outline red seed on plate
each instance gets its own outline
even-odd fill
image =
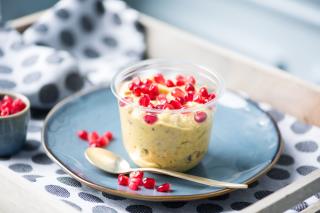
[[[142,186],[143,184],[142,178],[130,178],[130,182],[134,182],[135,183],[139,185],[137,186]]]
[[[160,192],[169,192],[171,187],[170,188],[170,184],[169,183],[165,183],[161,185],[156,188],[157,191]]]
[[[114,139],[113,138],[113,135],[111,131],[106,131],[104,134],[104,136],[108,138],[110,140]]]
[[[171,91],[171,95],[174,97],[184,97],[185,95],[184,91],[179,88],[175,88]]]
[[[194,85],[195,85],[196,81],[194,76],[187,76],[186,78],[186,82],[190,83]]]
[[[166,86],[169,87],[174,87],[175,85],[173,81],[169,79],[166,81]]]
[[[207,114],[206,113],[202,111],[199,111],[195,113],[194,116],[194,120],[199,123],[204,122],[206,120],[207,116]]]
[[[109,145],[109,141],[110,142],[108,138],[104,136],[100,137],[96,142],[96,147],[103,147]]]
[[[118,184],[124,186],[128,186],[129,184],[129,177],[125,176],[127,175],[119,174],[118,177]]]
[[[148,189],[154,189],[156,182],[154,178],[149,178],[147,177],[143,179],[143,186]]]
[[[159,73],[154,76],[154,81],[157,83],[161,84],[165,84],[165,79],[163,75]]]
[[[134,182],[131,182],[130,180],[129,187],[130,189],[135,191],[139,190],[139,184]]]
[[[145,107],[147,107],[150,103],[151,99],[150,99],[149,95],[145,94],[144,95],[140,97],[139,101],[139,105]]]
[[[143,117],[145,122],[148,124],[150,124],[150,125],[155,123],[157,120],[158,119],[156,115],[150,114],[145,114],[147,115],[143,115],[145,116]]]
[[[142,179],[144,175],[144,172],[142,171],[133,171],[135,172],[130,172],[129,177],[132,178],[138,178]]]
[[[174,108],[175,109],[181,109],[182,108],[182,104],[178,101],[176,100],[172,100],[168,103],[171,104]]]
[[[98,133],[95,131],[94,131],[88,134],[88,141],[94,143],[98,141],[100,137]]]
[[[209,95],[208,91],[206,87],[202,87],[199,89],[199,93],[202,97],[207,98]]]
[[[185,89],[187,92],[191,91],[195,91],[195,86],[194,88],[193,84],[189,83],[187,83],[185,87]]]
[[[79,130],[77,134],[80,139],[84,140],[88,140],[88,132],[84,130],[80,130],[80,132]]]

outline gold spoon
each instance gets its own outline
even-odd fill
[[[104,171],[114,174],[124,174],[129,173],[133,171],[144,171],[162,174],[175,177],[202,184],[210,186],[219,187],[233,188],[244,189],[249,187],[245,184],[242,184],[223,182],[196,176],[178,172],[161,169],[155,168],[131,168],[128,162],[124,159],[112,152],[102,148],[89,147],[85,152],[85,155],[88,161],[93,165]]]

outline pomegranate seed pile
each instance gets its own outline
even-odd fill
[[[196,85],[196,79],[192,76],[177,75],[174,79],[167,79],[161,74],[159,73],[149,78],[141,79],[138,77],[133,78],[128,85],[128,90],[123,98],[124,101],[120,101],[119,105],[122,107],[126,105],[125,102],[130,103],[134,102],[136,99],[140,106],[152,109],[169,110],[173,110],[186,109],[195,104],[204,104],[216,98],[215,92],[210,93],[205,85],[200,87]],[[142,117],[146,123],[152,125],[158,120],[156,113],[147,113]],[[195,113],[194,120],[199,123],[206,121],[207,116],[205,112],[200,111]]]
[[[81,130],[77,132],[78,137],[84,141],[87,141],[89,144],[89,146],[96,147],[103,147],[108,146],[111,140],[113,140],[113,135],[110,131],[106,131],[103,135],[100,136],[97,132],[98,131],[94,131],[90,133],[87,133],[89,132],[85,130]]]
[[[171,187],[172,186],[168,183],[165,183],[161,185],[157,186],[156,187],[156,182],[154,178],[146,177],[144,177],[144,173],[141,171],[134,171],[136,172],[131,172],[129,175],[129,177],[123,174],[120,174],[118,177],[118,184],[123,186],[127,186],[132,190],[136,191],[140,189],[141,185],[142,186],[147,189],[155,189],[159,192],[169,192]]]
[[[25,109],[26,105],[22,100],[18,98],[19,99],[14,99],[11,97],[7,95],[5,95],[0,102],[0,117],[4,117],[15,114]]]

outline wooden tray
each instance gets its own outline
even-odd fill
[[[145,15],[141,15],[140,20],[141,24],[145,27],[147,35],[147,54],[149,58],[171,58],[189,60],[196,63],[205,64],[210,67],[214,67],[225,78],[227,87],[234,90],[241,90],[245,92],[253,99],[271,104],[275,108],[281,111],[294,116],[300,120],[309,124],[320,126],[320,87],[304,81],[270,66],[261,64],[253,60],[194,36],[184,31],[178,29],[167,24]],[[2,190],[0,201],[0,211],[20,212],[24,211],[37,212],[77,212],[68,206],[44,192],[33,189],[32,184],[18,177],[11,178],[11,176],[17,176],[8,171],[4,171],[0,170],[0,186]],[[320,183],[320,172],[317,170],[312,173],[268,196],[245,209],[244,212],[279,212],[287,209],[311,195],[320,191],[319,187]],[[13,21],[10,24],[21,32],[36,20],[43,12],[39,12]],[[304,211],[314,211],[320,207],[319,201],[313,206]]]

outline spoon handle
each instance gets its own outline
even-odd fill
[[[248,188],[248,185],[246,184],[241,184],[225,182],[209,179],[201,177],[183,173],[172,171],[155,168],[133,168],[129,170],[132,171],[144,171],[162,174],[179,178],[190,181],[195,182],[206,185],[211,186],[218,187],[235,188],[240,189],[244,189]]]

